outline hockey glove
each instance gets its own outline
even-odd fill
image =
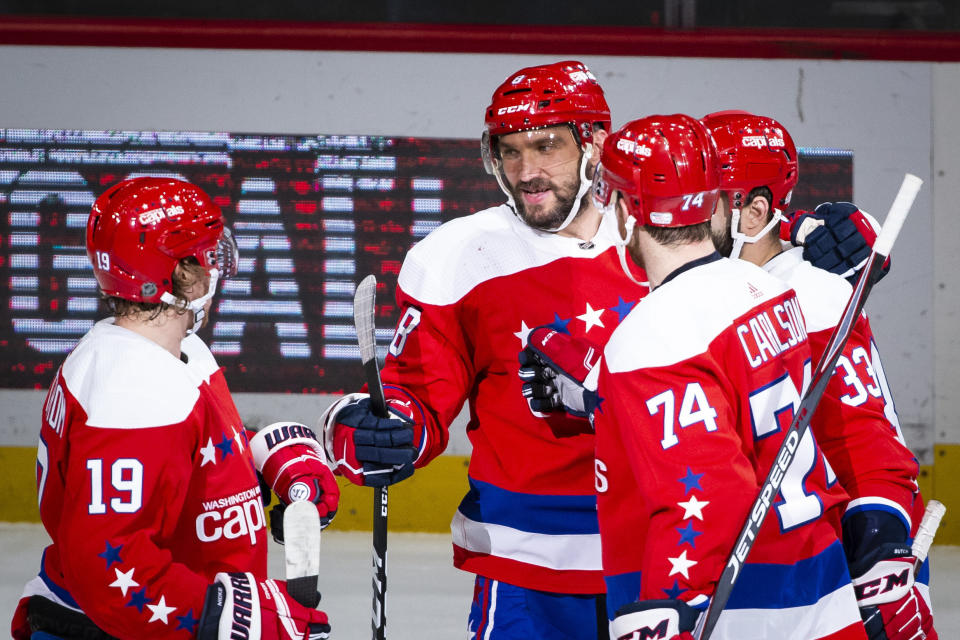
[[[277,495],[281,503],[271,511],[271,531],[275,540],[282,543],[282,515],[286,504],[303,500],[313,502],[317,507],[323,528],[330,524],[337,511],[340,491],[333,474],[325,462],[324,450],[311,429],[302,424],[291,422],[279,422],[264,427],[249,441],[256,466],[260,471],[264,480]]]
[[[848,202],[826,202],[817,206],[813,212],[801,210],[793,213],[781,228],[781,237],[795,245],[804,247],[803,256],[805,260],[820,268],[842,276],[855,283],[859,270],[863,267],[876,239],[880,226],[872,216]],[[880,273],[880,279],[889,272],[891,262],[888,256]]]
[[[869,640],[936,640],[938,636],[933,627],[932,613],[914,582],[916,560],[906,542],[895,542],[890,539],[906,540],[905,527],[893,516],[882,511],[870,510],[846,515],[843,522],[844,542],[855,592]]]
[[[580,418],[588,418],[600,404],[600,398],[596,391],[596,381],[603,349],[587,341],[559,332],[549,326],[533,328],[528,337],[528,344],[519,355],[520,367],[519,376],[524,382],[521,388],[533,412],[547,413],[563,408],[569,415]]]
[[[221,573],[217,574],[214,583],[208,588],[197,636],[198,640],[228,640],[232,638],[248,638],[252,640],[324,640],[329,638],[330,628],[327,616],[324,612],[299,605],[287,592],[285,582],[273,580],[258,581],[249,573]]]
[[[334,461],[334,469],[353,483],[362,486],[387,486],[406,479],[413,474],[418,451],[414,443],[414,425],[409,414],[400,412],[405,408],[399,400],[388,399],[388,407],[392,415],[390,418],[381,418],[373,414],[368,394],[350,394],[331,406],[321,419],[328,458]]]
[[[699,612],[678,598],[667,600],[649,600],[636,602],[625,605],[619,609],[610,624],[610,640],[643,640],[655,638],[666,640],[693,640],[692,632],[696,624]]]

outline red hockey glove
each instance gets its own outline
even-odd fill
[[[324,459],[324,450],[311,429],[302,424],[291,422],[279,422],[264,427],[249,441],[255,462],[265,481],[280,499],[281,505],[271,511],[271,529],[275,539],[282,544],[282,514],[284,506],[291,502],[305,500],[316,504],[321,520],[321,525],[325,527],[331,522],[337,511],[340,491],[335,479]]]
[[[221,573],[216,574],[215,582],[208,588],[197,636],[198,640],[228,640],[234,638],[245,638],[265,640],[324,640],[329,638],[330,630],[327,615],[321,611],[302,606],[288,595],[285,582],[272,580],[258,581],[249,573]]]
[[[880,227],[876,220],[869,214],[860,210],[850,202],[826,202],[817,206],[814,211],[795,211],[781,226],[781,238],[795,245],[804,247],[803,256],[805,260],[820,268],[842,276],[854,282],[870,253]],[[880,274],[881,278],[889,272],[891,261],[888,257]]]
[[[907,545],[886,544],[880,547],[856,564],[851,566],[854,588],[869,640],[935,640],[938,636],[933,627],[932,613],[914,583],[915,559]]]
[[[645,640],[653,638],[667,640],[693,640],[692,632],[700,613],[681,600],[670,599],[668,600],[648,600],[631,603],[623,606],[616,612],[616,616],[610,624],[610,640]]]
[[[843,520],[843,542],[858,603],[868,638],[872,640],[936,640],[937,636],[929,607],[914,583],[916,560],[906,542],[907,533],[905,523],[887,512],[873,509],[848,513]]]
[[[355,484],[363,486],[387,486],[408,478],[413,474],[418,451],[415,441],[418,429],[411,417],[412,412],[399,399],[387,399],[387,405],[393,417],[381,418],[373,414],[368,394],[350,394],[331,406],[321,418],[324,432],[324,442],[329,459],[333,461],[335,471]]]
[[[563,408],[569,415],[580,418],[589,418],[602,401],[596,391],[596,381],[603,349],[586,340],[575,338],[568,334],[558,332],[549,325],[533,328],[528,337],[528,345],[519,353],[520,368],[518,374],[523,381],[522,392],[534,412],[550,412]]]

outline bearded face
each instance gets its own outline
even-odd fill
[[[561,225],[575,204],[580,184],[579,170],[582,152],[569,127],[564,125],[502,135],[497,142],[502,175],[516,205],[518,215],[531,227],[546,230],[553,229]]]
[[[559,180],[551,180],[544,178],[537,178],[511,186],[511,191],[517,207],[517,213],[525,223],[534,228],[543,230],[554,229],[562,224],[574,205],[579,187],[579,177],[575,174]]]

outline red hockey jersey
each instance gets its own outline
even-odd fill
[[[604,591],[593,476],[594,440],[586,422],[559,415],[535,417],[521,394],[518,355],[531,328],[546,324],[602,345],[621,319],[648,290],[625,278],[612,245],[616,237],[615,220],[605,220],[591,242],[533,230],[519,219],[504,205],[445,223],[420,242],[407,255],[399,276],[397,298],[403,313],[382,373],[387,395],[408,401],[425,433],[417,466],[422,466],[442,452],[448,441],[448,427],[466,401],[471,413],[467,431],[473,447],[469,470],[470,488],[452,522],[455,564],[464,570],[524,587],[563,593],[599,593]]]
[[[702,607],[713,592],[749,508],[776,454],[811,374],[810,352],[799,302],[787,286],[754,265],[715,256],[693,262],[645,298],[612,335],[604,351],[599,380],[600,407],[595,415],[600,523],[610,611],[635,600],[677,598]],[[781,487],[713,636],[719,640],[774,638],[805,640],[865,637],[836,528],[846,496],[830,475],[810,432],[799,443],[795,460],[784,475]]]
[[[266,577],[267,546],[261,493],[244,429],[221,372],[207,346],[193,334],[181,343],[186,363],[150,340],[113,324],[110,318],[96,324],[63,363],[45,400],[38,453],[37,475],[41,518],[53,542],[44,552],[39,576],[27,584],[18,616],[29,596],[38,595],[86,614],[98,627],[118,638],[189,638],[195,635],[207,587],[219,571],[247,571]]]
[[[846,510],[877,509],[892,513],[903,521],[907,531],[919,523],[923,509],[917,487],[918,462],[905,444],[891,394],[867,316],[864,312],[857,321],[811,424],[817,441],[851,499]],[[796,292],[804,313],[815,363],[819,360],[851,294],[851,286],[845,279],[817,268],[802,259],[802,248],[796,248],[780,254],[765,264],[764,269],[788,283]]]

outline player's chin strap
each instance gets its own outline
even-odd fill
[[[185,308],[193,313],[194,317],[194,323],[192,328],[188,329],[187,335],[193,334],[201,328],[206,313],[204,308],[207,302],[211,300],[216,291],[216,287],[219,276],[219,271],[216,267],[209,271],[210,278],[207,292],[202,296],[186,303]],[[174,296],[168,292],[164,292],[161,296],[160,300],[173,306],[181,304],[184,301]]]
[[[590,189],[592,181],[587,178],[586,171],[590,160],[592,156],[593,148],[591,144],[587,144],[581,154],[579,173],[579,179],[580,183],[576,197],[570,211],[564,221],[558,227],[545,230],[552,233],[559,232],[568,226],[576,217],[580,211],[581,205],[585,195]]]
[[[731,233],[733,240],[733,245],[731,253],[729,257],[733,259],[738,258],[745,243],[755,243],[767,234],[775,225],[779,225],[784,218],[781,210],[774,208],[772,217],[768,224],[753,236],[749,236],[743,233],[739,229],[739,222],[741,209],[735,208],[731,210]]]
[[[576,217],[579,212],[584,197],[591,187],[591,182],[587,177],[586,172],[593,150],[592,145],[587,144],[581,153],[579,172],[579,188],[574,203],[565,219],[559,226],[542,230],[551,233],[556,233],[567,227]],[[492,172],[497,180],[498,184],[507,197],[507,204],[519,218],[517,205],[511,191],[506,184],[499,166],[496,166]]]
[[[620,237],[615,243],[621,267],[624,272],[630,280],[639,285],[648,287],[648,283],[638,281],[634,276],[629,267],[627,259],[627,246],[631,240],[635,229],[636,220],[633,216],[629,216],[625,223],[625,237]]]

